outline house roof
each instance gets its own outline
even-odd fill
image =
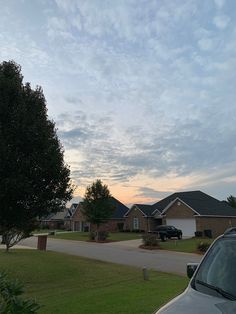
[[[66,212],[65,218],[71,218],[74,214],[76,210],[78,205],[80,205],[78,203],[74,203],[70,206],[71,207],[67,209],[67,214]]]
[[[111,215],[111,219],[119,219],[124,218],[124,216],[129,209],[122,203],[116,199],[117,198],[112,197],[112,204],[115,208],[115,209],[112,216]]]
[[[205,216],[236,216],[236,209],[230,206],[224,202],[220,201],[201,191],[190,191],[188,192],[180,192],[174,193],[160,201],[154,204],[153,205],[154,209],[163,212],[166,207],[177,198],[184,202],[200,215]]]
[[[67,212],[67,211],[66,207],[65,209],[56,213],[52,213],[50,214],[46,217],[41,220],[47,221],[60,220],[64,220],[65,217]]]
[[[142,211],[145,215],[149,217],[153,215],[152,214],[154,210],[153,206],[152,205],[140,204],[134,204],[134,206],[135,206]]]

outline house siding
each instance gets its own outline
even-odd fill
[[[133,225],[133,220],[134,218],[138,218],[139,220],[139,230],[148,231],[149,231],[149,228],[150,220],[149,220],[145,217],[144,216],[142,212],[135,206],[129,211],[128,215],[125,220],[125,224],[124,229],[127,230],[133,231],[134,230]]]
[[[236,227],[236,216],[235,218],[225,217],[209,217],[200,216],[196,217],[196,223],[197,231],[200,231],[204,233],[204,230],[211,230],[212,232],[212,236],[215,237],[216,237],[224,233],[226,229],[232,227]]]
[[[90,223],[86,222],[86,218],[81,211],[81,205],[78,205],[78,206],[73,215],[70,219],[66,219],[65,222],[65,226],[67,230],[78,231],[83,231],[85,230],[81,230],[81,226],[84,226],[82,227],[83,229],[86,225],[87,226],[89,230],[89,224]]]
[[[125,219],[110,219],[108,222],[104,223],[99,226],[99,231],[116,232],[120,231],[118,225],[119,224],[125,223]],[[91,231],[95,231],[97,228],[98,227],[94,224],[91,224]]]
[[[195,216],[195,215],[194,211],[190,209],[190,208],[180,201],[178,200],[176,200],[175,203],[168,208],[165,214],[166,218],[194,218]],[[180,203],[180,205],[177,204]]]
[[[68,219],[65,221],[65,225],[68,230],[77,231],[95,231],[97,228],[97,226],[88,222],[85,215],[83,214],[81,210],[82,208],[82,204],[79,204],[75,212],[72,217],[73,218]],[[99,230],[102,231],[115,232],[119,231],[119,224],[125,223],[125,219],[123,218],[119,218],[121,219],[110,219],[105,223],[104,223],[99,226]]]

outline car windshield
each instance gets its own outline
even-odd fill
[[[204,293],[212,295],[221,296],[232,300],[236,300],[236,240],[231,238],[222,238],[215,243],[205,258],[192,282],[192,286],[197,290]]]

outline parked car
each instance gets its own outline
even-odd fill
[[[177,237],[178,239],[182,239],[182,232],[181,230],[174,227],[175,226],[165,225],[161,225],[157,227],[155,233],[159,233],[158,234],[162,240],[163,241],[164,241],[168,238],[169,239],[173,237]]]
[[[203,258],[200,264],[191,263],[187,265],[187,274],[189,278],[192,278],[186,290],[180,295],[156,312],[156,314],[182,314],[191,312],[191,314],[207,313],[208,314],[236,313],[236,248],[236,228],[230,228],[221,236],[214,241]]]

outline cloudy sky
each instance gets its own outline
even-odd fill
[[[0,0],[0,61],[13,59],[21,65],[25,81],[31,82],[32,86],[41,85],[46,96],[49,117],[56,122],[59,137],[65,149],[65,160],[70,165],[72,178],[77,187],[75,194],[76,200],[83,196],[85,187],[99,177],[108,185],[113,195],[126,204],[139,203],[152,203],[173,192],[199,189],[219,199],[224,199],[231,194],[236,195],[236,9],[236,0],[45,0]]]

